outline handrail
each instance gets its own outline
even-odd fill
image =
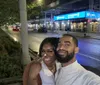
[[[0,85],[4,85],[16,83],[22,83],[22,77],[9,77],[11,78],[6,78],[0,79]]]
[[[35,56],[37,56],[38,52],[34,51],[30,48],[29,47],[29,52],[33,54]]]
[[[31,57],[31,61],[32,60],[38,57],[38,52],[34,51],[30,48],[29,49],[29,53],[33,54],[29,57]]]

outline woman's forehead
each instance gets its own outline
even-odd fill
[[[44,47],[48,47],[52,48],[54,46],[52,44],[48,43],[47,43],[42,46]]]

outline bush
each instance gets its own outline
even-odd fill
[[[21,54],[22,56],[21,51],[21,47],[19,43],[17,42],[16,42],[6,34],[0,29],[0,79],[3,78],[11,77],[18,76],[22,76],[23,70],[21,62]]]

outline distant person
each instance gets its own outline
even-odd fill
[[[86,36],[87,29],[86,24],[83,29],[84,35],[85,38]]]
[[[79,50],[78,45],[78,40],[73,36],[69,34],[65,34],[59,39],[58,48],[57,46],[57,50],[58,56],[57,54],[57,59],[61,64],[62,62],[62,66],[61,68],[58,76],[56,81],[56,85],[100,85],[100,77],[93,73],[89,71],[88,71],[85,69],[77,62],[76,57],[76,52],[77,54]]]
[[[59,65],[56,61],[56,49],[58,41],[58,38],[50,37],[52,38],[47,38],[43,40],[40,46],[39,53],[39,57],[43,58],[42,59],[42,61],[40,62],[32,62],[26,66],[26,68],[23,75],[23,85],[55,85],[55,79],[57,76],[57,71],[60,64]]]
[[[42,28],[44,33],[47,33],[47,29],[43,24],[43,27]]]

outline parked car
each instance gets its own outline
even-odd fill
[[[12,28],[13,31],[20,31],[20,26],[16,25],[13,25]]]
[[[40,27],[38,30],[38,32],[45,33],[47,33],[47,28],[45,27]]]

